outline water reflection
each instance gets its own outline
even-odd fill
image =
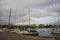
[[[39,32],[39,36],[46,36],[53,37],[52,33],[51,35],[52,28],[45,28],[41,29],[37,28],[36,30]]]

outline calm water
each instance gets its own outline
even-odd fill
[[[39,32],[39,36],[44,36],[53,37],[52,33],[51,35],[52,28],[48,28],[38,29],[39,28],[35,29]]]

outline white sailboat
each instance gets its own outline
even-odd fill
[[[52,34],[60,34],[60,27],[59,26],[60,22],[58,17],[58,26],[52,30]],[[55,21],[55,23],[56,23],[56,22]]]
[[[24,34],[33,35],[38,35],[38,32],[36,30],[32,29],[31,30],[29,26],[28,30],[29,32],[28,33],[24,33]],[[28,13],[29,13],[28,16],[28,22],[30,26],[30,7]]]

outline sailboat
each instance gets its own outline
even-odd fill
[[[60,34],[60,30],[59,23],[59,17],[58,20],[58,26],[52,30],[52,34],[56,34],[54,35],[59,34]]]
[[[11,20],[11,7],[9,11],[9,16],[8,23],[9,27],[7,28],[3,28],[1,29],[5,32],[8,32],[10,30]],[[9,29],[8,30],[8,28],[9,28]]]
[[[31,35],[38,35],[38,32],[36,30],[32,29],[31,30],[29,26],[28,31],[28,33],[24,33],[24,34]],[[28,22],[30,26],[30,9],[29,7],[29,12],[28,17],[29,15]]]

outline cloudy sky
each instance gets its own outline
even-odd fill
[[[16,22],[16,24],[28,24],[28,15],[29,11],[28,13],[30,7],[30,14],[31,18],[30,16],[31,19],[30,20],[31,24],[52,24],[56,22],[54,21],[58,22],[57,21],[60,16],[60,0],[0,0],[0,24],[8,24],[9,20],[8,22],[9,18],[10,7],[12,12],[11,13],[11,23],[15,24],[15,20]],[[16,18],[16,20],[14,19]],[[16,14],[16,17],[15,16]]]

